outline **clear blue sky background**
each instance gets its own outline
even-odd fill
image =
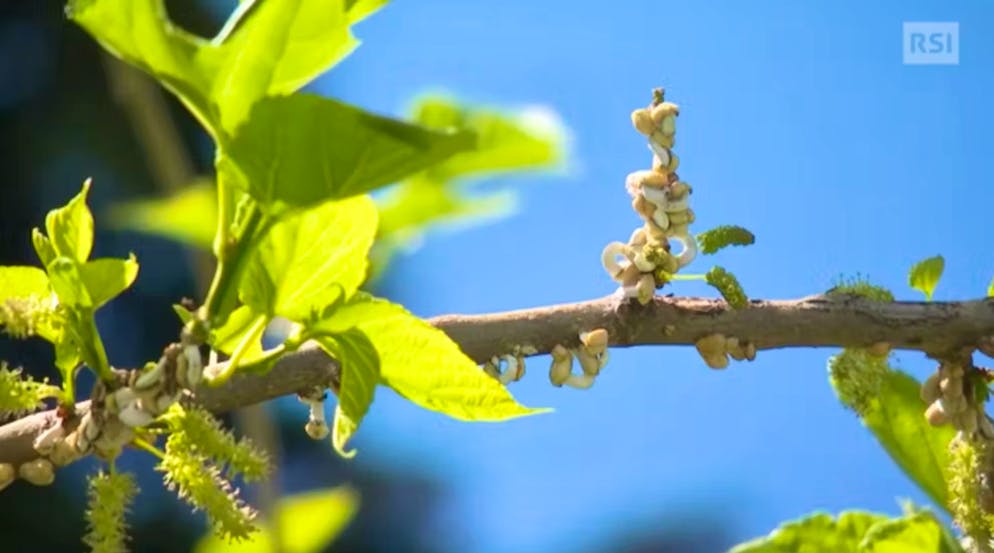
[[[458,232],[431,233],[422,249],[397,261],[383,291],[421,315],[488,312],[601,297],[614,289],[597,261],[604,243],[626,238],[638,223],[622,185],[628,172],[648,166],[648,152],[629,122],[629,111],[647,103],[651,87],[665,85],[668,98],[682,106],[676,151],[682,160],[680,175],[694,186],[695,230],[741,223],[759,236],[755,247],[724,252],[714,261],[732,269],[752,297],[793,298],[826,290],[840,274],[862,273],[907,299],[920,299],[906,284],[907,270],[916,260],[942,252],[948,263],[936,299],[981,297],[994,271],[989,241],[994,68],[994,5],[989,2],[567,2],[473,2],[453,1],[395,2],[356,28],[364,46],[314,88],[380,112],[402,114],[414,92],[443,89],[463,98],[498,106],[544,105],[558,112],[572,136],[569,168],[562,174],[515,179],[522,209],[512,218]],[[529,377],[511,389],[525,404],[555,407],[556,413],[497,425],[464,425],[415,408],[382,390],[356,441],[359,463],[408,464],[452,484],[443,518],[437,521],[438,539],[466,552],[576,551],[629,531],[660,532],[702,515],[723,519],[731,541],[744,540],[817,508],[836,511],[852,506],[895,513],[899,496],[925,501],[852,415],[839,406],[827,382],[825,364],[831,350],[764,351],[754,363],[709,371],[690,347],[613,350],[610,364],[589,392],[552,388],[546,380],[547,357],[529,362]],[[904,66],[901,54],[903,21],[959,21],[961,57],[959,66]],[[930,369],[919,355],[900,355],[898,364],[920,376]],[[669,290],[678,294],[712,294],[704,287],[684,283]],[[701,259],[694,267],[706,272],[712,259]]]

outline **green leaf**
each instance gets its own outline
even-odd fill
[[[93,369],[102,378],[112,378],[103,344],[97,331],[93,315],[95,305],[82,276],[79,263],[67,257],[59,256],[47,267],[52,288],[58,297],[60,304],[66,308],[62,322],[65,330],[61,330],[51,339],[56,345],[56,364],[63,372],[64,380],[72,379],[71,371],[78,365],[80,359]]]
[[[287,497],[277,502],[275,519],[281,540],[279,550],[285,553],[318,553],[326,549],[354,517],[359,505],[359,495],[350,487],[343,487],[315,490]],[[210,534],[201,539],[194,547],[194,553],[267,553],[276,550],[272,542],[274,538],[272,530],[266,524],[260,524],[260,531],[249,540],[233,543]]]
[[[374,398],[375,387],[380,379],[380,360],[374,345],[362,331],[357,329],[350,329],[333,336],[328,335],[316,336],[315,339],[326,352],[338,361],[342,369],[341,382],[333,426],[332,441],[335,450],[346,459],[355,456],[356,450],[346,451],[346,444],[357,429]]]
[[[215,100],[222,106],[222,126],[230,131],[245,121],[254,103],[264,97],[289,94],[306,84],[350,53],[359,44],[349,31],[349,20],[344,0],[292,0],[281,2],[263,2],[255,7],[244,23],[224,44],[225,50],[239,53],[223,65],[214,88]]]
[[[319,0],[293,0],[254,2],[236,9],[217,38],[207,41],[184,31],[170,23],[162,0],[70,0],[66,13],[113,54],[152,75],[179,98],[214,137],[223,137],[243,122],[253,103],[270,94],[287,94],[302,86],[346,56],[357,44],[349,30],[349,25],[362,19],[381,5],[379,1]]]
[[[944,508],[947,504],[947,469],[949,462],[949,444],[955,433],[951,426],[935,427],[928,424],[923,414],[926,407],[920,397],[920,382],[903,372],[891,370],[881,379],[877,396],[869,401],[862,413],[862,421],[871,431],[890,456],[912,480],[916,482],[938,505]]]
[[[458,152],[473,147],[473,136],[464,132],[441,132],[371,114],[343,103],[307,94],[297,94],[288,97],[268,98],[255,104],[249,122],[240,128],[231,142],[224,147],[218,162],[218,171],[231,176],[233,183],[247,192],[270,214],[281,214],[289,209],[312,206],[327,200],[349,197],[389,184],[441,161]]]
[[[163,0],[147,0],[136,2],[129,0],[70,0],[65,11],[70,19],[81,26],[99,42],[110,53],[150,74],[179,98],[182,102],[213,135],[217,136],[218,112],[210,97],[212,84],[224,58],[219,49],[208,42],[177,27],[169,21]]]
[[[78,263],[69,257],[59,256],[48,267],[48,273],[51,280],[51,285],[61,303],[73,309],[92,309],[94,304],[80,271]]]
[[[744,246],[753,244],[755,240],[755,235],[743,227],[726,225],[717,227],[708,231],[698,234],[696,238],[700,246],[701,253],[706,254],[712,254],[728,246]]]
[[[987,292],[987,296],[990,297],[994,296],[994,279],[992,279],[988,287]]]
[[[223,326],[211,330],[210,346],[214,349],[230,355],[238,344],[249,331],[259,317],[258,313],[254,312],[250,306],[243,305],[233,311]],[[253,347],[254,353],[261,353],[262,349],[261,342],[257,348]]]
[[[552,168],[563,161],[566,132],[551,111],[544,108],[526,108],[512,113],[463,105],[450,98],[434,96],[421,99],[414,107],[414,122],[436,129],[463,129],[477,134],[476,148],[457,154],[419,174],[404,181],[379,201],[381,223],[374,252],[376,269],[381,270],[397,248],[414,239],[428,226],[436,223],[499,218],[512,213],[516,205],[516,195],[508,189],[489,194],[467,193],[466,188],[475,179],[503,173],[519,173],[529,170]]]
[[[307,331],[312,334],[339,334],[354,327],[364,333],[373,344],[379,356],[382,382],[410,401],[427,409],[440,412],[460,420],[483,421],[497,421],[548,411],[544,409],[526,408],[515,401],[505,387],[482,371],[446,334],[412,315],[401,306],[358,292],[354,297],[325,318],[309,323]]]
[[[715,266],[704,276],[707,283],[718,290],[729,305],[734,309],[740,309],[748,306],[748,299],[739,283],[732,273],[719,266]]]
[[[133,254],[126,259],[104,258],[89,261],[79,267],[80,276],[91,299],[94,309],[98,308],[128,288],[134,281],[138,273],[139,266]]]
[[[860,545],[859,553],[966,553],[956,539],[954,539],[930,511],[919,511],[901,519],[889,520],[877,524],[869,531]]]
[[[356,196],[349,199],[331,202],[286,218],[272,227],[253,258],[241,283],[240,294],[243,301],[257,313],[273,316],[279,315],[299,323],[343,296],[350,297],[365,279],[367,263],[366,257],[375,235],[377,213],[372,200],[365,196]]]
[[[429,96],[421,99],[414,107],[414,121],[427,127],[440,130],[451,129],[461,129],[473,132],[477,137],[475,149],[458,154],[428,170],[429,178],[436,181],[446,181],[456,178],[498,172],[550,167],[562,161],[565,138],[565,130],[552,112],[543,108],[535,108],[514,113],[505,113],[494,110],[461,105],[452,99],[438,96]]]
[[[46,217],[46,229],[55,253],[60,256],[64,256],[82,262],[88,258],[93,245],[93,219],[90,211],[86,204],[87,195],[90,188],[90,179],[83,183],[82,191],[63,207],[50,211]]]
[[[41,262],[42,266],[48,266],[57,256],[54,248],[50,240],[37,228],[32,228],[32,242],[38,257]]]
[[[198,179],[175,194],[166,198],[137,200],[118,203],[112,206],[109,215],[109,223],[116,228],[137,231],[170,239],[209,251],[213,242],[218,211],[216,193],[214,183],[207,179]]]
[[[785,523],[767,536],[744,543],[733,548],[729,553],[855,553],[864,537],[873,525],[887,520],[887,516],[861,511],[843,511],[835,520],[831,515],[824,513],[816,513],[795,521]]]
[[[924,259],[913,266],[909,274],[909,285],[913,288],[920,291],[925,295],[927,300],[931,301],[934,290],[941,276],[944,269],[944,258],[940,255],[933,257]]]
[[[10,299],[18,299],[34,297],[47,298],[50,294],[49,279],[42,269],[31,266],[0,266],[0,303]]]

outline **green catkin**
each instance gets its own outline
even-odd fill
[[[870,300],[882,302],[893,302],[894,298],[893,294],[885,288],[871,284],[865,277],[859,275],[846,279],[841,279],[833,288],[828,291],[828,294],[849,295],[854,295],[863,297]]]
[[[753,244],[755,240],[754,234],[742,227],[729,225],[723,225],[697,235],[696,238],[699,244],[701,253],[706,254],[712,254],[728,246],[744,246]]]
[[[125,520],[130,504],[139,491],[132,474],[117,472],[106,473],[102,471],[89,478],[88,504],[86,515],[88,531],[83,540],[93,553],[124,553],[127,549],[127,526]]]
[[[233,540],[245,539],[255,530],[254,521],[257,513],[242,501],[238,494],[238,490],[224,477],[216,464],[197,451],[197,446],[193,444],[178,431],[167,438],[165,452],[156,470],[164,473],[165,485],[197,510],[202,510],[207,514],[209,523],[213,531],[220,537]]]
[[[988,479],[982,477],[986,474],[990,474],[994,465],[989,445],[972,443],[962,439],[956,439],[951,443],[948,471],[948,485],[949,507],[956,525],[976,544],[989,544],[994,533],[994,516],[984,510],[984,498],[985,494],[981,488],[981,482]],[[991,551],[988,546],[981,551]]]
[[[21,369],[11,369],[4,363],[0,361],[0,418],[8,416],[19,416],[40,408],[44,399],[57,396],[59,392],[58,388],[43,382],[35,381],[21,373]]]
[[[863,348],[846,348],[842,352],[831,357],[828,363],[830,380],[841,402],[859,415],[863,415],[873,401],[878,395],[885,378],[890,369],[885,359],[874,355]]]
[[[715,266],[706,274],[705,279],[707,283],[718,290],[729,305],[735,309],[740,309],[748,306],[748,299],[738,281],[730,272],[719,266]]]
[[[219,466],[222,466],[225,477],[230,479],[240,475],[247,482],[260,480],[268,475],[270,466],[267,456],[246,439],[237,440],[230,432],[222,428],[221,423],[208,412],[198,407],[183,407],[175,403],[161,418],[174,433],[169,437],[174,449],[182,447],[206,457]]]

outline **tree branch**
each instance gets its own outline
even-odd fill
[[[470,357],[479,362],[529,346],[538,354],[548,353],[557,343],[571,348],[579,344],[578,333],[598,328],[607,329],[612,347],[647,345],[692,345],[702,337],[715,332],[753,342],[759,350],[793,347],[858,347],[886,341],[895,349],[917,350],[937,356],[975,345],[982,339],[994,335],[994,299],[955,302],[905,302],[883,303],[849,295],[818,295],[796,300],[752,301],[746,309],[733,310],[722,300],[679,297],[658,297],[645,306],[613,296],[590,301],[483,315],[449,315],[429,319],[430,323],[448,334]],[[281,357],[267,375],[237,375],[219,388],[200,387],[192,401],[216,413],[284,396],[313,386],[338,385],[340,373],[337,363],[312,344],[306,344],[298,351]],[[18,464],[37,457],[31,443],[56,415],[54,410],[36,413],[0,427],[0,463]],[[79,403],[79,413],[85,412],[88,402]]]

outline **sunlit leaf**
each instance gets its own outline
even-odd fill
[[[856,553],[865,535],[874,525],[887,520],[887,516],[861,511],[847,511],[839,514],[837,518],[825,513],[816,513],[795,521],[786,522],[769,535],[734,547],[729,553]]]
[[[941,255],[922,260],[914,265],[909,274],[909,285],[913,288],[920,291],[925,295],[927,300],[931,301],[934,290],[944,270],[944,260]]]
[[[102,258],[89,261],[79,267],[80,276],[91,299],[94,309],[98,308],[128,288],[134,281],[138,273],[139,266],[133,254],[126,259],[108,258]]]
[[[348,441],[357,429],[373,400],[376,386],[380,379],[380,360],[374,345],[362,331],[355,329],[350,329],[338,334],[317,336],[315,339],[325,351],[339,362],[342,371],[341,382],[332,430],[332,444],[339,454],[347,458],[355,455],[355,450],[347,451],[346,446]]]
[[[357,45],[349,30],[349,25],[362,19],[383,3],[375,0],[293,0],[259,2],[236,9],[221,34],[213,41],[204,40],[176,27],[169,20],[162,0],[70,0],[66,12],[113,54],[152,75],[177,96],[216,138],[229,134],[243,122],[253,103],[270,94],[284,94],[296,90],[338,62]]]
[[[882,522],[872,527],[860,545],[859,553],[966,553],[959,543],[944,527],[933,514],[927,511],[918,511],[902,518]]]
[[[890,456],[914,482],[918,484],[940,507],[945,508],[947,504],[947,490],[946,481],[949,453],[949,444],[955,433],[951,426],[936,427],[929,425],[924,416],[925,405],[920,396],[920,383],[912,377],[902,372],[891,369],[881,375],[873,371],[876,390],[865,390],[865,402],[861,409],[861,418]],[[838,390],[837,379],[832,379]]]
[[[350,22],[345,0],[286,0],[279,2],[269,1],[258,3],[240,26],[220,47],[222,61],[213,88],[214,101],[221,107],[222,126],[230,132],[243,122],[255,102],[269,95],[283,95],[293,92],[329,68],[350,53],[358,44],[349,31]]]
[[[377,270],[382,269],[396,249],[417,238],[422,231],[432,224],[469,221],[473,222],[505,216],[513,212],[517,197],[511,189],[491,193],[467,192],[467,186],[477,179],[540,169],[550,169],[563,162],[566,130],[554,113],[547,108],[534,106],[512,111],[502,111],[465,105],[447,97],[431,96],[419,100],[414,108],[414,122],[436,129],[466,129],[476,134],[476,148],[456,155],[404,181],[380,200],[380,225],[375,252]]]
[[[205,179],[200,179],[186,186],[174,195],[159,199],[146,199],[122,202],[112,206],[109,216],[110,224],[118,228],[132,230],[164,237],[207,250],[211,248],[216,229],[217,207],[217,195],[213,182]]]
[[[250,123],[240,128],[233,140],[223,150],[217,169],[232,176],[235,185],[245,190],[269,213],[282,213],[288,209],[311,206],[332,199],[354,196],[399,180],[473,146],[473,136],[467,133],[435,131],[389,118],[377,116],[340,102],[306,94],[296,94],[288,97],[269,98],[256,104],[252,112]]]
[[[471,150],[458,154],[428,170],[428,178],[437,181],[447,181],[455,178],[502,172],[550,167],[562,161],[566,130],[553,111],[543,107],[531,107],[512,112],[506,112],[463,105],[450,98],[434,96],[422,98],[414,107],[414,121],[429,128],[440,129],[463,129],[472,131],[477,137],[476,147]]]
[[[17,298],[28,298],[32,296],[43,298],[48,296],[51,292],[49,286],[49,280],[45,272],[40,268],[29,266],[0,266],[0,303],[8,299]]]
[[[411,401],[425,408],[443,413],[460,420],[495,421],[544,412],[544,409],[530,409],[516,402],[505,387],[482,371],[473,360],[469,359],[446,334],[412,315],[400,306],[362,293],[358,294],[326,318],[312,323],[307,330],[312,333],[338,334],[354,327],[363,332],[373,344],[380,358],[380,371],[382,382]]]
[[[82,262],[88,258],[92,248],[94,227],[92,215],[86,204],[87,195],[90,188],[90,180],[83,183],[82,191],[68,202],[65,206],[52,210],[47,214],[45,223],[48,237],[56,254]]]
[[[174,93],[201,122],[216,135],[218,126],[218,112],[211,98],[212,83],[223,58],[210,43],[175,26],[168,19],[163,0],[69,0],[66,10],[68,16],[87,31],[109,52],[155,77],[161,84]]]
[[[272,317],[278,315],[299,322],[343,296],[349,297],[366,277],[367,255],[375,234],[377,213],[372,200],[365,196],[356,196],[345,200],[330,202],[287,218],[275,225],[261,244],[240,287],[242,300],[256,312]]]

